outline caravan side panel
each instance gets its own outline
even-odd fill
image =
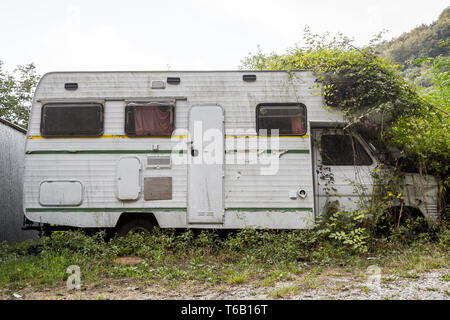
[[[233,72],[95,72],[51,73],[43,77],[35,93],[27,137],[24,186],[24,206],[27,217],[32,221],[83,227],[114,227],[122,212],[153,212],[161,227],[238,228],[248,226],[275,228],[304,228],[310,226],[314,219],[314,207],[309,124],[307,134],[300,137],[280,137],[278,152],[271,153],[270,141],[256,135],[255,108],[260,103],[285,103],[300,102],[306,105],[308,121],[341,121],[341,117],[323,108],[320,91],[311,72],[297,72],[293,78],[287,72],[251,72],[257,74],[257,82],[244,82],[241,77],[250,72]],[[188,196],[187,165],[186,161],[188,149],[188,117],[190,106],[214,103],[223,107],[225,119],[225,157],[227,161],[224,167],[224,204],[225,216],[222,224],[189,224],[187,218]],[[44,103],[55,102],[95,102],[104,105],[104,129],[101,137],[43,138],[40,131],[41,109]],[[124,129],[126,104],[130,101],[159,101],[168,99],[175,100],[175,130],[171,138],[156,137],[134,138],[126,135]],[[81,181],[84,190],[82,202],[78,205],[56,206],[43,206],[39,201],[39,184],[48,179]],[[140,175],[133,175],[129,181],[134,181],[132,193],[124,196],[118,182],[118,163],[125,158],[133,158],[141,164]],[[145,179],[159,177],[171,183],[171,197],[153,200],[144,196]],[[179,85],[166,85],[165,89],[152,89],[152,81],[165,81],[169,75],[180,77],[181,81]],[[78,83],[78,89],[73,91],[64,90],[66,82]],[[256,149],[264,143],[269,143],[268,152],[259,153]],[[292,196],[301,188],[308,195],[304,199]],[[155,157],[163,157],[165,165],[155,165]],[[253,163],[249,156],[255,153],[257,162]]]

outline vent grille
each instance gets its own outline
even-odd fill
[[[147,159],[147,168],[153,168],[158,169],[167,168],[171,168],[171,157],[169,156],[149,156]]]
[[[167,83],[170,84],[180,84],[181,80],[179,77],[168,77],[167,79]]]
[[[155,80],[151,82],[151,85],[152,89],[165,89],[165,82],[162,80]]]
[[[78,88],[78,83],[65,83],[65,85],[64,86],[66,90],[77,90]]]
[[[243,80],[249,82],[257,81],[256,80],[256,75],[243,75]]]

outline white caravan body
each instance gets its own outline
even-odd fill
[[[324,190],[320,149],[313,141],[343,122],[343,116],[324,107],[322,89],[311,72],[305,71],[162,71],[158,72],[55,72],[44,75],[36,88],[27,134],[24,179],[24,213],[28,220],[36,223],[85,228],[115,228],[123,215],[131,214],[151,217],[161,228],[201,228],[232,229],[248,227],[283,229],[311,228],[329,196]],[[378,162],[362,139],[360,144],[367,154],[363,165],[331,166],[336,176],[334,183],[340,200],[349,208],[355,208],[358,197],[350,186],[356,172],[363,173],[362,183],[370,190],[374,186],[369,174]],[[422,193],[427,196],[427,201],[418,202],[414,193],[409,204],[431,217],[437,216],[437,182],[430,177]],[[279,134],[279,139],[261,134],[260,130],[278,121],[288,121],[291,132]],[[303,112],[295,121],[282,113],[296,113]],[[148,114],[162,118],[157,122]],[[76,121],[82,129],[72,128]],[[162,136],[150,132],[165,132]]]

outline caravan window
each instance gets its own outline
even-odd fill
[[[268,104],[261,104],[256,107],[256,120],[258,135],[261,129],[266,129],[269,136],[272,130],[277,129],[279,130],[279,135],[302,135],[306,134],[307,127],[306,124],[306,105],[299,103],[291,103],[279,104],[272,103]]]
[[[322,135],[321,140],[321,156],[323,165],[372,165],[372,159],[364,149],[357,139],[349,135]]]
[[[99,103],[52,103],[43,105],[41,116],[41,135],[45,137],[81,136],[99,136],[103,134],[103,105]]]
[[[171,136],[174,126],[174,103],[170,102],[150,102],[146,103],[129,103],[126,107],[125,131],[127,135],[134,136]]]

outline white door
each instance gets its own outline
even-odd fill
[[[315,188],[315,205],[319,214],[323,213],[326,209],[327,205],[334,203],[341,209],[351,210],[356,209],[358,205],[365,206],[369,206],[373,188],[373,180],[371,174],[372,170],[376,167],[376,160],[367,149],[364,142],[359,137],[347,134],[343,130],[331,129],[312,129],[314,160]]]
[[[223,109],[217,105],[201,105],[191,107],[189,114],[189,130],[188,165],[188,223],[219,224],[223,223],[224,215],[224,189],[223,185],[224,174],[223,170],[224,154],[224,116]]]

